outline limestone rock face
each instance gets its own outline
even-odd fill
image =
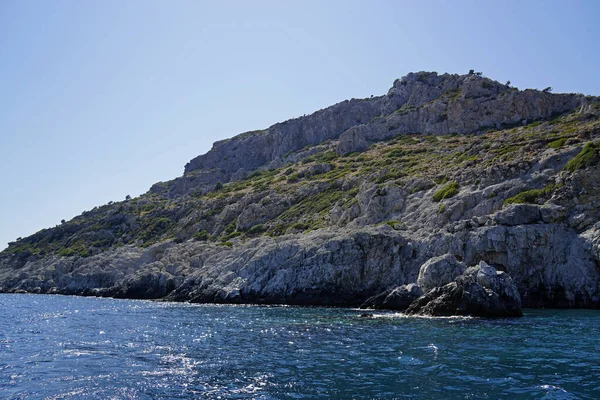
[[[432,258],[422,265],[420,269],[417,282],[421,289],[425,293],[434,288],[442,286],[453,281],[458,276],[465,272],[466,268],[464,264],[457,261],[456,257],[452,254],[446,254],[441,256]]]
[[[320,232],[287,236],[279,238],[260,237],[233,249],[208,243],[194,242],[178,244],[172,242],[153,246],[147,249],[125,246],[114,252],[83,258],[52,258],[41,261],[29,261],[19,269],[20,274],[12,277],[5,264],[0,265],[0,290],[46,293],[79,294],[135,298],[165,298],[180,301],[309,304],[332,305],[359,305],[374,292],[382,291],[392,282],[402,283],[416,280],[410,256],[414,248],[404,238],[391,228],[385,226],[354,231]]]
[[[592,242],[597,241],[598,231],[590,230],[580,235],[561,224],[535,224],[516,226],[488,226],[475,229],[469,233],[465,243],[465,262],[472,263],[484,258],[493,265],[501,265],[515,282],[527,307],[577,307],[586,304],[590,307],[598,307],[600,280],[598,268],[598,258],[594,255]]]
[[[229,172],[221,169],[213,169],[209,170],[200,170],[187,174],[168,183],[157,183],[150,188],[149,193],[162,194],[172,198],[187,194],[194,193],[201,195],[208,193],[214,190],[215,186],[219,183],[229,182],[231,176]]]
[[[358,305],[374,292],[381,291],[391,282],[403,282],[415,278],[410,272],[412,264],[403,262],[412,249],[403,238],[391,229],[383,227],[378,229],[368,229],[349,232],[316,233],[277,239],[259,238],[234,251],[225,251],[210,259],[196,272],[191,274],[169,297],[175,300],[190,300],[196,302],[226,302],[232,290],[239,294],[239,301],[257,303],[313,304],[328,305]]]
[[[411,304],[406,313],[413,315],[448,316],[459,315],[467,315],[481,317],[517,317],[522,316],[521,301],[518,291],[511,279],[506,273],[496,270],[482,261],[477,267],[470,268],[462,275],[458,277],[452,282],[440,287],[434,288]]]
[[[436,134],[469,133],[545,118],[572,110],[585,104],[585,96],[573,94],[555,94],[534,90],[519,91],[478,75],[438,74],[434,72],[411,73],[397,80],[385,96],[348,100],[308,115],[276,124],[264,130],[249,132],[215,143],[210,151],[189,161],[186,165],[183,177],[151,187],[151,193],[162,193],[172,198],[198,191],[205,193],[211,191],[217,182],[225,183],[243,177],[247,173],[261,168],[280,167],[288,161],[297,161],[292,154],[308,147],[318,145],[328,140],[339,139],[335,149],[341,155],[365,150],[373,143],[409,133]]]
[[[262,166],[287,153],[299,150],[307,146],[313,146],[321,143],[328,139],[337,137],[344,131],[355,126],[367,123],[372,119],[381,115],[383,106],[383,96],[370,99],[345,101],[306,116],[276,124],[265,130],[245,133],[230,139],[216,142],[207,154],[192,159],[185,167],[185,172],[189,173],[196,170],[216,168],[231,173],[242,169],[250,171]]]
[[[491,80],[474,75],[441,75],[426,73],[408,74],[402,79],[397,81],[388,94],[397,110],[385,117],[365,127],[349,129],[341,135],[337,150],[342,154],[364,150],[370,143],[391,138],[397,135],[416,132],[428,134],[471,133],[491,127],[497,128],[529,120],[544,118],[573,109],[583,104],[583,96],[573,95],[555,95],[534,90],[516,91]]]

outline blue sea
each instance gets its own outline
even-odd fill
[[[285,307],[197,305],[142,301],[38,295],[0,295],[0,399],[439,399],[600,399],[600,311],[572,310],[527,310],[522,319],[490,320],[467,318],[417,318],[389,312],[375,312],[375,318],[360,318],[362,311],[353,309]]]

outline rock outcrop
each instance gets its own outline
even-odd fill
[[[496,318],[501,317],[517,317],[522,315],[520,295],[516,286],[508,274],[502,271],[498,271],[483,261],[476,266],[466,269],[463,263],[457,261],[455,256],[450,253],[427,260],[420,268],[417,282],[387,290],[366,300],[359,308],[366,309],[382,309],[404,311],[410,315],[443,316],[471,316]]]
[[[387,94],[400,107],[393,113],[367,127],[353,127],[340,136],[338,150],[343,153],[365,150],[371,143],[391,138],[397,135],[415,132],[426,134],[472,133],[490,128],[496,129],[528,121],[549,117],[580,107],[584,100],[582,96],[569,94],[556,96],[548,93],[533,90],[519,91],[477,75],[438,75],[434,73],[417,73],[408,75],[395,83]]]
[[[193,159],[186,164],[183,177],[153,186],[151,193],[163,193],[175,198],[195,190],[206,193],[218,182],[224,183],[245,177],[248,173],[260,168],[277,168],[290,161],[297,161],[291,154],[305,148],[318,145],[328,140],[339,139],[335,150],[341,154],[363,151],[373,143],[390,139],[402,134],[416,133],[427,134],[465,134],[478,132],[492,128],[496,129],[559,115],[587,104],[585,96],[574,94],[555,94],[533,90],[520,91],[478,75],[463,75],[421,72],[409,74],[397,80],[385,96],[345,101],[312,114],[276,124],[265,130],[249,132],[215,143],[209,152]]]
[[[443,286],[434,288],[412,303],[405,312],[410,315],[445,316],[454,316],[458,315],[484,317],[518,317],[522,316],[520,295],[511,278],[505,272],[497,271],[482,260],[478,266],[467,269],[465,273],[457,277],[454,281]]]
[[[407,285],[403,285],[383,292],[366,300],[360,307],[363,309],[383,309],[401,311],[406,310],[410,305],[412,303],[422,295],[422,290],[417,284],[413,283]]]
[[[419,271],[417,283],[423,292],[427,292],[434,288],[443,286],[448,283],[452,282],[455,278],[464,273],[466,268],[464,264],[457,261],[456,257],[451,254],[446,254],[441,256],[432,258],[422,265]]]

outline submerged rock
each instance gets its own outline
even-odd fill
[[[517,289],[509,275],[501,271],[497,271],[492,267],[482,261],[478,266],[470,268],[462,275],[458,276],[454,281],[445,285],[431,290],[411,304],[406,313],[412,315],[449,316],[458,315],[467,315],[481,317],[522,317],[521,304],[521,299]]]

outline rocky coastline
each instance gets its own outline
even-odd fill
[[[401,309],[410,314],[445,315],[518,316],[522,307],[600,308],[600,99],[590,96],[517,89],[475,74],[453,75],[420,72],[398,79],[385,96],[346,101],[302,117],[216,143],[211,151],[188,162],[182,177],[156,184],[143,196],[100,206],[62,224],[14,241],[0,255],[0,293],[43,293],[215,303],[289,304]]]

